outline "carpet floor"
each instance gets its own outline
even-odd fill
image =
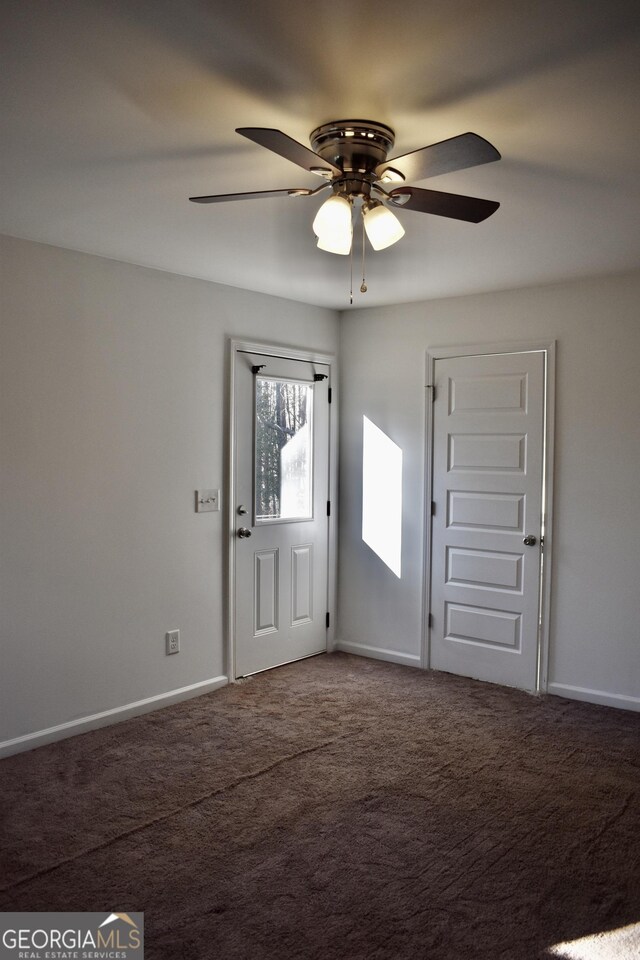
[[[640,715],[551,697],[539,698],[498,686],[334,653],[286,666],[202,697],[0,761],[2,832],[0,911],[145,911],[145,957],[149,960],[518,960],[559,957],[640,958]],[[596,936],[591,952],[580,953],[582,938]]]

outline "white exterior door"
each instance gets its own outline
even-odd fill
[[[433,426],[433,499],[431,576],[430,665],[435,669],[534,691],[537,685],[542,509],[544,410],[544,351],[435,360]]]
[[[235,355],[234,396],[235,425],[234,583],[235,677],[241,677],[326,650],[327,622],[329,439],[329,365],[239,351]]]

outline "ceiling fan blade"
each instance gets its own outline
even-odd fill
[[[306,188],[292,188],[288,189],[280,189],[264,191],[259,191],[195,197],[189,197],[190,201],[198,203],[212,203],[247,199],[264,198],[268,198],[280,196],[308,196],[315,192]]]
[[[268,128],[253,128],[237,128],[236,132],[254,142],[289,160],[310,172],[319,174],[324,176],[326,173],[341,174],[340,168],[331,162],[326,160],[308,148],[291,138],[280,130]]]
[[[403,186],[390,191],[388,195],[395,206],[459,220],[477,223],[486,219],[494,213],[500,206],[500,202],[408,186]]]
[[[485,139],[474,133],[470,132],[442,141],[401,156],[389,159],[378,165],[375,171],[378,180],[382,179],[387,168],[397,169],[403,174],[406,180],[420,180],[498,160],[501,156],[497,149]]]

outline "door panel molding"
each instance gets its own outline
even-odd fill
[[[227,616],[226,659],[226,670],[230,683],[236,679],[235,567],[236,561],[236,530],[243,519],[238,513],[236,462],[237,437],[236,430],[236,363],[238,354],[253,354],[257,356],[319,364],[329,367],[329,385],[332,389],[329,410],[329,434],[328,495],[331,502],[331,512],[328,518],[327,583],[327,610],[330,614],[330,626],[327,630],[327,651],[335,648],[337,549],[337,532],[338,514],[336,493],[337,489],[338,447],[338,400],[336,388],[338,377],[338,367],[335,355],[288,345],[230,338],[227,342],[228,346],[228,406],[226,419],[228,432],[227,457],[227,523],[228,557],[226,575]],[[253,503],[246,503],[249,516],[253,515]],[[280,611],[288,620],[293,611]]]
[[[292,579],[291,592],[291,626],[310,621],[313,615],[313,542],[291,546],[291,575]]]
[[[433,405],[435,364],[437,360],[535,352],[543,352],[545,360],[544,368],[543,485],[544,490],[543,519],[544,547],[543,551],[540,596],[540,624],[537,677],[537,691],[547,691],[548,677],[553,539],[553,493],[555,412],[556,340],[527,341],[475,343],[466,345],[446,345],[429,347],[426,353],[425,376],[425,447],[424,451],[425,505],[431,504],[433,496]],[[428,669],[430,665],[431,559],[432,543],[432,512],[425,509],[423,552],[424,560],[423,605],[423,640],[421,654],[421,666]],[[487,490],[486,506],[495,499],[495,494]],[[451,511],[452,504],[437,504],[437,509]],[[475,492],[472,500],[484,499],[482,494]],[[466,506],[473,511],[473,503]],[[501,493],[499,500],[506,499]]]
[[[254,555],[255,572],[254,579],[254,636],[277,631],[279,622],[279,596],[278,592],[279,570],[279,549],[276,547],[258,551]]]

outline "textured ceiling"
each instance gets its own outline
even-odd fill
[[[421,186],[500,200],[499,212],[478,226],[408,211],[399,212],[407,235],[394,248],[367,255],[368,294],[355,293],[354,306],[394,303],[531,284],[636,267],[640,261],[640,4],[615,0],[396,0],[348,0],[338,5],[269,0],[55,0],[3,0],[0,6],[2,194],[0,200],[0,232],[340,309],[348,305],[349,259],[317,251],[310,226],[320,199],[270,199],[203,206],[187,203],[190,195],[317,185],[319,179],[235,134],[237,126],[273,126],[306,144],[311,129],[328,120],[355,117],[385,122],[396,130],[396,155],[471,130],[490,140],[503,154],[500,162],[423,181]],[[360,255],[354,261],[356,291],[359,286]]]

